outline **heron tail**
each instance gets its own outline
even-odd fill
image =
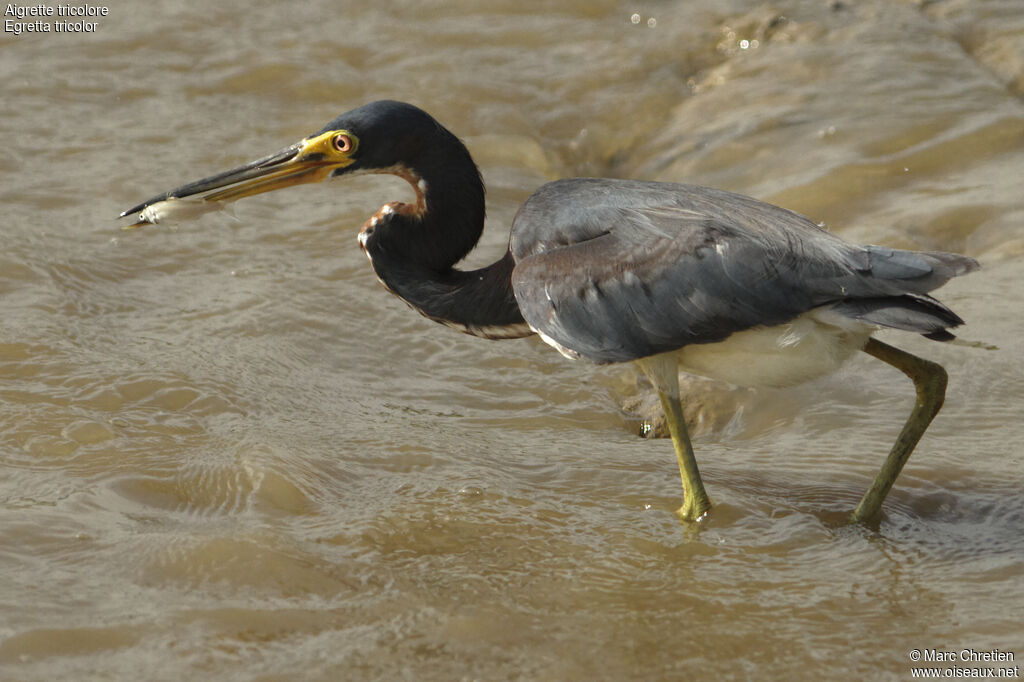
[[[844,316],[869,324],[919,333],[930,339],[938,341],[950,341],[956,337],[947,330],[965,323],[962,319],[942,303],[927,295],[907,294],[901,296],[844,300],[833,305],[832,310]]]

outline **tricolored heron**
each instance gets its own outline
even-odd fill
[[[476,165],[462,142],[422,109],[396,101],[377,101],[343,114],[313,135],[277,153],[161,194],[121,214],[140,214],[139,225],[177,215],[194,214],[240,198],[285,187],[359,173],[389,173],[408,180],[416,193],[416,203],[387,203],[361,227],[358,240],[383,286],[428,318],[473,335],[496,340],[537,334],[566,357],[599,363],[636,362],[658,390],[677,455],[685,501],[677,513],[685,520],[700,520],[711,507],[698,470],[680,402],[678,370],[747,386],[789,386],[832,372],[859,349],[895,367],[913,379],[917,402],[886,461],[850,518],[855,521],[874,520],[900,471],[943,402],[947,377],[943,367],[871,338],[882,327],[915,332],[940,342],[955,338],[948,330],[964,321],[928,293],[953,277],[978,269],[975,260],[950,253],[908,251],[847,243],[799,214],[739,194],[693,185],[587,178],[564,179],[546,184],[529,197],[513,220],[508,249],[500,260],[479,270],[465,271],[453,267],[475,247],[485,225],[484,187]]]

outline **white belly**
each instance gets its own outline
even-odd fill
[[[781,387],[799,384],[833,372],[866,343],[875,328],[834,313],[827,309],[815,309],[783,325],[753,329],[735,333],[720,343],[689,345],[675,352],[680,370],[746,387]]]

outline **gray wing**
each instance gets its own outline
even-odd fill
[[[912,252],[850,244],[819,228],[803,216],[741,195],[690,185],[574,178],[545,185],[527,200],[513,224],[510,249],[516,261],[511,283],[522,314],[530,326],[572,352],[599,363],[626,361],[692,344],[718,341],[741,329],[782,323],[818,306],[831,305],[842,314],[870,323],[936,335],[962,320],[926,294],[950,278],[978,267],[974,260],[953,254]]]

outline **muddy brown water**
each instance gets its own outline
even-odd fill
[[[1019,0],[698,2],[197,3],[116,1],[91,33],[9,33],[0,37],[0,203],[0,678],[7,680],[910,679],[912,650],[998,650],[1024,657],[1024,560],[1022,282],[1024,275],[1024,17]],[[877,532],[838,523],[867,487],[911,405],[911,386],[899,373],[864,356],[834,376],[784,392],[693,386],[697,454],[716,509],[698,529],[683,527],[672,514],[681,494],[670,441],[642,439],[622,404],[650,394],[633,369],[570,363],[536,339],[486,343],[428,322],[381,289],[355,243],[356,228],[382,203],[409,195],[400,179],[364,178],[267,195],[179,227],[122,232],[114,216],[147,196],[279,148],[315,130],[342,111],[383,96],[416,102],[466,140],[489,186],[488,228],[471,266],[500,256],[515,209],[539,184],[561,176],[590,175],[694,182],[745,192],[807,214],[848,239],[907,248],[956,250],[981,260],[984,270],[948,284],[939,296],[968,321],[961,335],[999,350],[946,345],[892,332],[881,338],[945,364],[951,376],[947,403],[898,482]]]

